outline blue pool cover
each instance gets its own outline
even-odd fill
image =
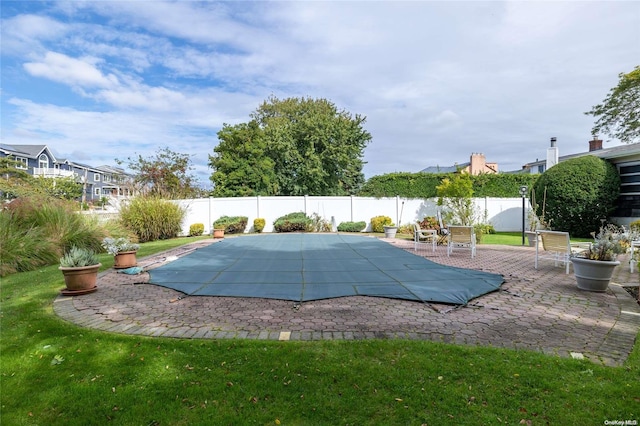
[[[174,289],[189,295],[251,297],[289,300],[297,302],[359,295],[464,305],[474,298],[499,289],[504,280],[502,275],[441,265],[371,237],[334,234],[269,234],[227,239],[197,250],[163,266],[150,270],[150,283]]]

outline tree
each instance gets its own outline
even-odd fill
[[[448,222],[465,226],[474,225],[475,213],[474,203],[472,199],[473,193],[473,184],[470,175],[466,173],[458,173],[449,178],[444,178],[441,184],[436,187],[438,197],[438,204],[444,206],[446,210],[445,215]]]
[[[267,146],[264,134],[256,121],[252,120],[248,123],[243,123],[233,126],[225,124],[218,134],[219,144],[214,148],[215,156],[209,156],[209,166],[215,170],[210,179],[214,183],[213,195],[219,197],[238,196],[273,195],[278,194],[277,179],[274,169],[274,162],[267,154]]]
[[[210,180],[225,187],[222,193],[240,195],[250,192],[236,177],[245,175],[258,191],[272,191],[278,195],[345,195],[354,194],[364,182],[362,157],[364,149],[371,139],[371,135],[362,128],[366,118],[357,115],[353,117],[346,111],[339,111],[334,104],[325,99],[291,98],[281,100],[270,96],[251,116],[252,122],[234,127],[235,135],[226,127],[219,133],[220,145],[215,149],[217,156],[211,158],[210,165],[215,169]],[[257,171],[263,171],[272,163],[273,175],[269,174],[263,182],[246,172],[251,165],[258,166]],[[237,172],[235,176],[231,176],[229,171]],[[225,178],[232,180],[225,183]]]
[[[157,151],[155,157],[144,158],[139,154],[137,159],[127,158],[128,167],[136,173],[134,180],[137,191],[144,195],[149,195],[172,199],[197,197],[203,191],[197,187],[195,178],[188,173],[192,169],[189,155],[174,152],[165,147]],[[122,164],[126,161],[116,159],[117,164]]]
[[[50,178],[40,177],[33,179],[33,186],[41,190],[52,197],[69,200],[74,200],[80,198],[83,193],[83,187],[81,183],[77,182],[73,176],[63,177]]]
[[[630,143],[634,142],[640,138],[640,66],[636,66],[634,70],[628,73],[623,73],[619,74],[619,81],[617,86],[611,89],[603,103],[595,106],[585,114],[594,116],[597,120],[592,130],[594,137],[603,132],[625,143]]]
[[[601,220],[607,218],[615,206],[615,202],[619,194],[620,180],[616,167],[607,161],[591,155],[587,155],[559,163],[545,171],[536,182],[533,189],[538,203],[536,213],[540,218],[543,207],[545,221],[550,222],[551,229],[569,232],[572,236],[581,237],[589,237],[591,232],[597,232],[602,224]]]

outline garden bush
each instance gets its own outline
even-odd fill
[[[380,233],[384,232],[384,226],[387,226],[392,225],[392,220],[390,217],[386,216],[377,216],[372,218],[371,219],[371,226],[372,232],[375,232]]]
[[[360,232],[366,228],[366,222],[362,221],[358,221],[360,222],[342,222],[338,225],[337,230],[341,232]]]
[[[255,218],[253,222],[253,227],[255,232],[260,233],[263,231],[266,224],[266,222],[264,218]]]
[[[73,246],[85,248],[101,252],[101,242],[106,234],[105,229],[99,225],[95,218],[81,214],[74,210],[75,204],[50,197],[21,197],[13,201],[0,211],[0,277],[11,273],[32,270],[42,266],[55,264],[63,254]]]
[[[495,228],[490,224],[478,224],[474,225],[474,232],[476,236],[476,241],[478,244],[481,243],[484,235],[492,234],[496,234]]]
[[[640,220],[637,220],[630,223],[629,228],[630,230],[636,232],[640,232]]]
[[[308,232],[312,231],[312,219],[308,217],[305,213],[301,212],[297,212],[293,213],[290,213],[279,218],[274,222],[274,230],[277,232],[294,232],[299,231]]]
[[[195,223],[191,225],[190,224],[189,235],[190,236],[199,236],[203,234],[204,232],[204,224],[200,223]]]
[[[437,218],[432,216],[428,216],[423,218],[423,220],[419,222],[421,230],[422,229],[431,229],[439,231],[440,227]]]
[[[168,239],[177,237],[181,230],[181,225],[185,215],[185,210],[173,202],[155,197],[136,197],[122,207],[120,211],[120,220],[122,224],[136,234],[140,242],[145,242]]]
[[[607,218],[614,208],[615,202],[619,194],[620,178],[615,166],[607,161],[591,155],[587,155],[562,162],[550,168],[539,177],[534,186],[535,196],[538,203],[536,214],[541,217],[543,206],[545,210],[545,221],[549,222],[552,230],[565,231],[576,237],[589,237],[591,232],[597,232],[602,224],[600,219]]]
[[[224,228],[226,234],[235,234],[244,233],[248,222],[248,217],[244,216],[223,216],[216,220],[213,224],[214,228],[217,229]]]

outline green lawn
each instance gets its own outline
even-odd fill
[[[2,425],[77,425],[100,424],[139,425],[256,424],[260,425],[389,424],[463,424],[602,425],[607,420],[640,420],[640,347],[638,343],[625,366],[613,368],[576,360],[553,357],[531,352],[397,340],[298,342],[231,340],[198,340],[137,337],[99,332],[64,322],[53,314],[52,303],[64,283],[56,265],[3,278],[0,284],[1,300],[0,404]],[[139,253],[143,256],[193,240],[182,239],[143,244]],[[112,265],[112,257],[102,254],[103,269]]]

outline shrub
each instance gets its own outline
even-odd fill
[[[190,225],[189,232],[189,236],[199,236],[203,234],[204,232],[204,224],[200,223],[195,223]]]
[[[266,224],[266,223],[265,219],[261,218],[257,218],[253,220],[253,225],[255,232],[260,233],[262,232]]]
[[[413,235],[414,233],[414,231],[413,224],[406,224],[399,226],[397,232],[399,234]]]
[[[390,217],[386,216],[377,216],[372,218],[371,219],[371,226],[372,232],[375,232],[380,233],[384,232],[384,226],[388,226],[392,224],[392,221]]]
[[[550,168],[539,177],[534,186],[535,196],[539,204],[536,213],[539,217],[542,213],[541,201],[545,199],[545,220],[550,223],[552,229],[569,232],[572,236],[581,237],[589,237],[591,232],[598,231],[601,225],[601,219],[607,218],[613,209],[619,193],[620,179],[616,167],[610,163],[592,155],[587,155],[562,162]]]
[[[249,219],[245,216],[222,216],[217,220],[213,223],[214,229],[219,229],[224,228],[226,234],[231,234],[244,233]]]
[[[638,233],[640,233],[640,220],[637,220],[630,223],[629,228],[632,231]]]
[[[495,228],[490,224],[477,224],[475,225],[474,226],[474,230],[476,237],[476,242],[481,244],[483,236],[489,234],[495,234]]]
[[[322,217],[317,213],[314,212],[311,217],[311,229],[316,232],[332,232],[332,224],[327,220]]]
[[[312,230],[312,219],[307,216],[302,212],[298,212],[285,215],[277,219],[274,223],[274,230],[277,232],[291,232],[302,231],[304,232]]]
[[[360,232],[366,228],[366,222],[362,221],[358,221],[360,222],[342,222],[338,225],[337,230],[341,232]]]
[[[136,234],[140,242],[144,242],[174,238],[181,232],[181,225],[186,211],[173,202],[154,197],[136,197],[120,209],[120,219],[123,225],[130,229]]]
[[[0,214],[0,278],[13,273],[34,270],[41,266],[53,264],[57,262],[59,257],[56,253],[60,251],[47,237],[43,228],[37,227],[22,227],[18,225],[17,221],[13,219],[11,212],[1,209]]]

